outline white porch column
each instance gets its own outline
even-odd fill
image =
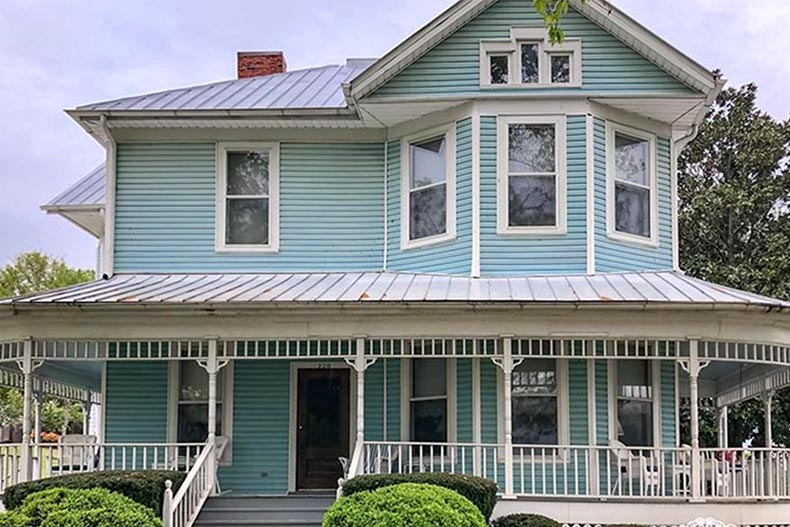
[[[765,447],[769,449],[773,447],[772,420],[772,404],[774,391],[767,389],[763,391],[762,398],[764,406],[764,425]],[[774,462],[772,457],[770,451],[765,451],[763,461],[767,463],[767,471],[766,494],[769,496],[774,496]]]
[[[513,440],[512,429],[513,425],[512,412],[512,373],[514,368],[514,364],[512,356],[512,335],[506,335],[502,337],[503,339],[503,356],[501,366],[503,373],[503,386],[504,390],[503,405],[504,426],[505,482],[505,489],[503,499],[515,499],[514,486],[514,463]]]
[[[22,439],[20,480],[24,482],[32,480],[32,452],[31,441],[32,403],[34,395],[33,374],[36,369],[41,366],[42,362],[33,360],[33,340],[29,338],[23,343],[23,357],[21,361],[18,361],[18,365],[23,375],[24,380],[23,387],[23,416]]]
[[[208,432],[207,445],[212,448],[216,449],[216,428],[217,406],[217,373],[219,369],[219,365],[217,359],[217,338],[208,338],[208,356],[205,362],[197,362],[206,370],[208,377],[208,421],[207,426]],[[216,490],[217,455],[215,451],[214,455],[209,456],[207,461],[208,465],[209,488],[212,488],[212,496]]]
[[[699,341],[693,338],[690,342],[690,350],[687,371],[689,375],[690,403],[691,407],[690,418],[691,422],[690,427],[692,454],[691,459],[691,491],[692,501],[698,501],[702,499],[703,466],[700,453],[699,436],[699,388],[698,381],[700,368],[699,359]]]
[[[728,406],[725,406],[718,409],[718,421],[717,419],[718,427],[718,447],[723,448],[728,448]]]
[[[32,476],[35,478],[40,478],[40,452],[41,434],[42,430],[41,425],[41,407],[44,395],[41,391],[36,391],[33,402],[34,406],[33,443],[33,447]]]
[[[364,444],[364,430],[365,426],[364,419],[365,389],[365,371],[368,367],[365,356],[365,345],[366,339],[363,337],[356,337],[356,355],[354,367],[357,376],[356,429],[356,447],[358,448]]]

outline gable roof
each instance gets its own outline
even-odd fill
[[[713,73],[683,53],[605,0],[569,0],[571,6],[640,54],[688,86],[704,94],[709,95],[716,93],[720,85]],[[496,0],[460,0],[396,47],[351,81],[345,92],[356,100],[360,100],[371,94],[392,79],[449,36],[454,33],[498,1]]]
[[[40,208],[48,212],[58,212],[67,209],[90,208],[98,208],[103,206],[105,201],[106,170],[103,163]]]
[[[373,63],[374,59],[350,59],[344,66],[332,65],[258,77],[225,81],[134,96],[79,106],[76,112],[107,112],[148,111],[153,112],[166,111],[174,113],[207,110],[278,110],[301,109],[334,110],[348,108],[342,86],[348,82]]]

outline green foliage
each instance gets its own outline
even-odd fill
[[[0,516],[0,526],[17,527],[161,527],[161,523],[152,510],[120,494],[99,488],[85,489],[54,488],[30,494],[17,509]]]
[[[776,120],[756,107],[757,86],[750,84],[742,87],[723,90],[700,127],[698,135],[688,146],[679,159],[679,218],[681,267],[690,275],[724,285],[783,299],[790,299],[790,201],[790,122]],[[739,446],[748,441],[763,445],[763,405],[758,401],[748,401],[730,408],[729,421],[730,446]],[[790,391],[777,393],[774,404],[774,441],[780,445],[790,445]],[[681,419],[682,427],[688,427],[688,420]]]
[[[12,388],[0,387],[0,426],[15,425],[21,425],[23,414],[23,396],[20,390]]]
[[[561,26],[561,19],[567,13],[569,8],[569,4],[568,0],[533,0],[534,7],[543,18],[548,30],[550,42],[554,44],[564,41],[564,32]],[[585,3],[587,0],[583,0]]]
[[[556,521],[541,515],[533,514],[514,514],[512,515],[504,516],[497,519],[492,522],[492,527],[561,527],[561,524]]]
[[[363,491],[337,501],[326,513],[323,520],[323,527],[486,527],[486,522],[479,510],[468,500],[454,491],[434,485],[405,483],[369,491]]]
[[[7,509],[18,509],[29,495],[42,491],[55,488],[78,489],[100,488],[119,493],[136,502],[154,510],[157,515],[161,514],[164,489],[166,480],[172,480],[174,490],[178,489],[185,477],[183,473],[168,471],[110,471],[104,472],[77,474],[45,479],[19,484],[8,488],[4,494],[3,501]]]
[[[357,493],[405,483],[429,484],[453,490],[473,503],[480,511],[486,520],[490,519],[496,504],[498,488],[497,484],[484,478],[469,476],[438,473],[418,473],[414,474],[390,474],[359,476],[347,481],[343,487],[343,494],[348,497]]]
[[[18,256],[14,259],[0,271],[0,298],[22,295],[50,290],[93,280],[95,276],[94,271],[69,268],[64,261],[39,252],[30,252]]]

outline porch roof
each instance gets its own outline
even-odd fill
[[[2,300],[0,305],[16,308],[28,306],[147,305],[185,306],[204,305],[286,304],[379,303],[494,303],[594,305],[624,304],[687,307],[757,309],[773,311],[790,310],[790,303],[702,281],[676,271],[584,275],[476,278],[444,275],[380,272],[248,274],[120,274],[106,279],[43,293]]]

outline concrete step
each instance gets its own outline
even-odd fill
[[[212,498],[208,500],[197,520],[196,527],[320,527],[324,513],[334,501],[334,496],[330,494],[298,494],[289,496],[276,496],[268,497],[252,496],[248,497],[231,495]]]

